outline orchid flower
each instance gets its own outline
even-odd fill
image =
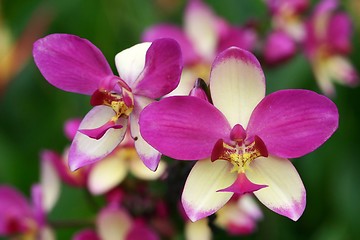
[[[41,164],[41,175],[40,184],[33,185],[32,190],[32,200],[31,204],[22,194],[12,187],[5,185],[0,185],[0,236],[15,236],[19,235],[25,239],[34,240],[50,240],[55,239],[54,233],[47,223],[46,219],[46,215],[54,206],[59,196],[60,186],[59,179],[52,165],[48,159],[42,159]]]
[[[309,0],[264,0],[272,16],[272,20],[273,28],[278,31],[281,31],[285,33],[295,41],[300,43],[304,38],[305,34],[304,29],[304,24],[301,18],[301,14],[308,9],[309,5]]]
[[[213,105],[202,99],[190,96],[176,96],[165,98],[146,107],[141,114],[139,123],[142,136],[146,141],[163,154],[178,160],[198,160],[192,169],[186,181],[182,196],[182,204],[189,218],[193,221],[201,219],[214,213],[227,203],[234,193],[241,194],[252,192],[267,208],[296,221],[304,211],[306,199],[305,189],[298,173],[288,158],[300,157],[316,149],[330,137],[338,127],[338,109],[331,100],[314,92],[306,90],[281,90],[265,96],[265,78],[258,60],[248,51],[233,47],[219,54],[214,61],[210,75],[210,89]]]
[[[330,96],[335,94],[335,89],[332,82],[334,81],[344,85],[353,86],[357,85],[359,82],[359,76],[355,69],[346,56],[351,51],[351,35],[352,31],[351,20],[347,14],[335,11],[338,6],[338,0],[323,0],[317,5],[313,14],[307,23],[306,28],[307,33],[304,45],[306,55],[310,61],[317,81],[320,88],[325,94]]]
[[[250,50],[254,48],[256,41],[256,34],[254,30],[249,27],[240,27],[232,26],[225,20],[216,15],[212,9],[200,0],[190,0],[185,10],[183,28],[166,23],[155,25],[145,30],[142,39],[144,41],[152,41],[158,38],[166,37],[176,39],[180,44],[184,59],[184,69],[179,86],[172,92],[168,95],[188,95],[196,79],[199,77],[208,82],[209,77],[208,73],[212,62],[217,53],[231,46],[236,46]]]
[[[135,147],[140,157],[146,166],[154,172],[157,168],[160,158],[160,153],[154,149],[143,140],[139,132],[138,119],[140,112],[145,106],[173,90],[178,85],[182,68],[182,60],[180,48],[176,41],[171,39],[162,39],[156,40],[151,43],[141,43],[123,51],[116,55],[115,61],[119,76],[115,76],[101,51],[89,41],[73,35],[65,34],[52,34],[35,42],[33,52],[35,62],[42,74],[49,83],[65,91],[91,95],[91,103],[94,107],[85,117],[80,125],[79,130],[75,136],[69,151],[69,164],[72,171],[100,160],[110,154],[120,143],[123,139],[127,130],[128,120],[130,121],[131,136],[135,141]]]
[[[42,158],[47,158],[56,170],[62,181],[71,186],[78,187],[87,187],[90,192],[95,195],[103,194],[111,190],[123,181],[129,172],[139,179],[146,180],[155,180],[162,176],[166,168],[166,163],[160,160],[159,166],[154,173],[144,165],[136,151],[134,141],[131,137],[128,130],[123,140],[117,148],[110,154],[100,161],[94,163],[71,172],[68,165],[68,148],[66,148],[62,156],[51,150],[44,150],[42,154]],[[70,140],[72,140],[79,128],[81,121],[80,119],[70,119],[64,123],[64,131]]]
[[[286,61],[295,55],[297,51],[297,43],[302,42],[305,36],[304,22],[301,17],[301,13],[307,9],[309,5],[309,0],[265,0],[270,13],[272,17],[272,31],[268,35],[265,40],[263,48],[264,60],[269,64],[277,64]]]

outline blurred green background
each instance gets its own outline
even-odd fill
[[[258,226],[258,230],[250,236],[234,237],[228,239],[308,239],[319,240],[358,239],[360,235],[360,158],[357,150],[360,146],[360,88],[352,88],[336,85],[337,96],[332,99],[337,104],[340,114],[340,126],[332,138],[316,151],[300,159],[294,159],[294,163],[300,174],[307,190],[307,208],[298,222],[294,222],[284,217],[280,216],[261,206],[265,216]],[[89,97],[61,91],[50,85],[42,78],[30,55],[23,68],[15,59],[14,64],[19,64],[20,70],[10,78],[6,85],[1,84],[0,107],[0,184],[11,184],[28,196],[31,185],[39,180],[39,152],[43,149],[54,149],[60,153],[69,141],[64,137],[62,127],[65,120],[72,117],[82,117],[90,109]],[[139,42],[142,31],[148,26],[162,22],[182,24],[183,12],[186,2],[178,0],[74,0],[1,0],[2,25],[6,24],[12,35],[14,41],[22,36],[24,28],[37,33],[39,37],[52,33],[68,33],[77,35],[88,39],[101,49],[116,73],[113,60],[116,53]],[[275,68],[264,67],[268,93],[285,88],[305,88],[319,92],[308,62],[301,53],[287,63]],[[257,19],[265,30],[269,23],[269,17],[263,1],[205,0],[217,14],[224,17],[233,24],[240,25],[251,19]],[[91,216],[91,208],[84,203],[84,195],[81,191],[63,186],[61,198],[57,206],[50,215],[50,219],[71,219]],[[343,11],[347,10],[354,20],[353,51],[349,57],[360,72],[360,19],[358,15],[360,8],[357,0],[341,1]],[[69,239],[75,229],[59,229],[59,239]],[[214,239],[226,239],[224,232],[219,232]],[[36,24],[28,25],[34,17],[41,17]],[[176,239],[184,238],[180,234]]]

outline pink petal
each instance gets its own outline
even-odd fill
[[[81,119],[77,118],[73,118],[75,119],[70,119],[65,122],[64,127],[64,131],[65,135],[69,140],[73,140],[73,139],[75,136],[81,122]]]
[[[146,223],[139,221],[140,222],[135,222],[130,230],[126,236],[125,240],[159,240],[160,238],[153,230],[146,225]]]
[[[36,221],[37,224],[39,228],[45,226],[46,222],[46,211],[44,208],[44,201],[46,201],[40,184],[34,184],[31,188],[31,193],[32,205]]]
[[[100,239],[95,231],[91,229],[85,229],[78,232],[73,236],[72,240],[100,240]]]
[[[275,31],[277,32],[272,32],[267,38],[264,47],[264,57],[266,62],[270,64],[276,64],[287,60],[294,56],[296,52],[296,44],[294,40],[289,36],[287,34],[280,31]]]
[[[266,158],[261,157],[254,160],[250,165],[250,169],[246,173],[250,180],[255,183],[268,185],[268,187],[259,190],[253,193],[266,207],[279,214],[287,217],[295,221],[299,219],[305,209],[306,201],[306,193],[302,182],[296,170],[289,160],[270,156]]]
[[[28,202],[24,196],[19,192],[13,188],[9,186],[5,185],[0,185],[0,235],[5,235],[17,233],[26,231],[28,227],[29,220],[34,219],[34,214]]]
[[[350,52],[351,48],[351,35],[353,30],[352,25],[350,18],[347,14],[343,13],[338,13],[331,17],[328,24],[327,40],[329,44],[333,51],[344,54],[348,54]]]
[[[176,96],[166,98],[151,104],[144,109],[140,115],[139,121],[141,134],[149,144],[162,153],[173,158],[181,160],[194,160],[209,157],[216,142],[221,138],[225,141],[229,139],[231,129],[226,119],[214,106],[203,100],[195,97],[187,96]]]
[[[91,129],[79,129],[78,131],[83,134],[91,138],[98,140],[103,137],[106,132],[110,129],[120,129],[124,126],[117,124],[115,124],[115,122],[111,120],[110,120],[103,125],[97,128]]]
[[[124,137],[127,127],[127,119],[121,118],[118,119],[116,124],[124,126],[120,129],[116,129],[112,128],[107,131],[102,138],[98,140],[96,139],[90,138],[80,132],[77,133],[74,139],[70,148],[69,155],[69,165],[71,170],[73,171],[83,166],[88,165],[102,159],[113,151],[120,143]],[[115,112],[109,107],[105,106],[96,106],[86,115],[81,124],[79,128],[82,129],[86,129],[97,128],[105,124],[110,119],[115,116]]]
[[[187,215],[191,221],[196,221],[214,213],[225,204],[226,204],[233,194],[232,192],[219,192],[218,190],[222,189],[232,184],[236,180],[237,174],[231,172],[232,165],[226,161],[219,161],[213,162],[209,159],[199,161],[195,164],[188,177],[185,184],[182,196],[182,204]]]
[[[253,50],[257,42],[257,36],[255,30],[254,30],[250,28],[242,28],[229,26],[225,33],[221,36],[220,41],[218,45],[217,52],[221,52],[232,46],[241,48],[249,51]]]
[[[144,107],[154,101],[145,97],[139,97],[137,96],[135,100],[136,104],[134,109],[130,117],[130,123],[131,135],[134,140],[135,147],[138,154],[144,165],[152,171],[156,171],[161,157],[161,153],[154,148],[145,141],[140,133],[139,123],[139,116]]]
[[[188,38],[185,34],[179,27],[167,24],[159,24],[146,29],[142,37],[142,40],[146,42],[151,42],[157,39],[162,38],[172,38],[176,40],[179,44],[181,48],[182,53],[185,66],[186,65],[187,65],[195,63],[199,61],[199,57],[194,48],[192,44]]]
[[[145,66],[143,71],[135,83],[131,86],[134,94],[148,97],[154,99],[159,98],[169,93],[176,88],[179,83],[183,64],[181,50],[179,45],[174,39],[167,39],[163,39],[155,40],[148,49],[146,53]]]
[[[269,153],[284,158],[294,158],[302,156],[314,150],[324,143],[334,132],[338,126],[338,113],[336,105],[330,100],[324,96],[318,94],[314,92],[306,90],[282,90],[271,94],[264,98],[255,109],[251,117],[247,131],[248,136],[259,136],[265,144]]]
[[[77,93],[91,95],[94,91],[100,87],[100,83],[106,79],[112,78],[113,74],[110,67],[101,51],[89,41],[74,35],[64,34],[51,34],[39,40],[34,43],[33,54],[35,62],[42,74],[49,83],[62,90]]]
[[[252,112],[255,107],[265,95],[265,77],[258,61],[253,54],[245,50],[238,48],[232,47],[219,54],[213,64],[210,77],[210,89],[213,102],[215,107],[219,109],[226,117],[232,127],[239,123],[245,128]]]

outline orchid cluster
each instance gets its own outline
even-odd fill
[[[169,239],[182,231],[187,239],[211,239],[213,228],[221,229],[231,235],[245,235],[254,232],[263,215],[256,199],[273,212],[296,221],[303,215],[306,203],[306,190],[300,177],[291,160],[309,154],[327,141],[338,128],[339,115],[336,105],[327,97],[312,91],[303,89],[286,89],[266,94],[266,79],[260,61],[278,65],[294,56],[299,48],[303,50],[312,67],[321,90],[328,95],[334,95],[333,80],[352,86],[357,85],[358,75],[346,57],[350,50],[351,21],[347,15],[337,11],[337,0],[322,0],[309,17],[305,15],[310,5],[308,0],[287,1],[265,0],[273,23],[264,41],[260,40],[256,25],[236,26],[226,21],[200,0],[190,0],[186,8],[183,28],[166,23],[150,27],[143,32],[142,42],[115,54],[116,75],[101,50],[88,40],[71,34],[51,34],[36,41],[33,46],[33,56],[36,65],[47,82],[61,90],[90,96],[91,110],[82,118],[68,119],[63,129],[71,144],[60,153],[45,149],[41,153],[41,183],[33,187],[31,204],[21,193],[7,185],[0,186],[0,235],[24,239],[55,239],[56,221],[47,217],[61,193],[61,183],[84,190],[91,201],[102,199],[102,205],[97,207],[92,219],[88,220],[73,236],[73,240],[152,239]],[[180,229],[172,219],[174,215],[184,221]],[[164,190],[151,191],[152,183],[160,184]]]

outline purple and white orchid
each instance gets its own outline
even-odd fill
[[[351,52],[351,45],[352,23],[350,17],[345,13],[336,11],[338,4],[338,0],[323,0],[315,7],[315,11],[306,24],[306,38],[304,44],[304,48],[306,55],[311,62],[315,77],[321,90],[326,94],[331,96],[335,94],[335,89],[333,85],[333,81],[350,86],[356,86],[359,82],[359,77],[354,67],[346,57]]]
[[[33,52],[35,62],[42,74],[49,83],[65,91],[91,95],[91,103],[94,107],[85,117],[80,125],[79,131],[75,136],[69,151],[69,161],[70,169],[74,170],[102,159],[109,154],[120,144],[126,133],[129,118],[131,134],[135,141],[135,147],[145,165],[153,171],[157,168],[160,158],[160,153],[154,149],[143,140],[139,132],[138,119],[140,112],[145,106],[175,89],[179,82],[182,68],[182,58],[180,48],[177,42],[171,39],[162,39],[156,40],[151,43],[141,43],[119,53],[114,57],[119,76],[115,76],[101,51],[89,41],[73,35],[65,34],[52,34],[35,42]]]
[[[293,57],[297,51],[297,43],[302,42],[305,36],[305,31],[304,22],[300,14],[307,9],[309,5],[309,0],[266,0],[265,2],[272,17],[272,26],[273,30],[266,36],[263,47],[264,60],[269,64],[273,65],[281,63]]]
[[[182,196],[182,204],[189,218],[193,221],[201,219],[214,213],[227,203],[234,193],[241,194],[252,192],[268,208],[295,221],[303,214],[306,202],[306,192],[298,173],[288,158],[300,157],[316,149],[330,137],[338,127],[338,113],[336,105],[327,98],[309,90],[281,90],[265,96],[265,78],[258,60],[248,51],[233,47],[219,54],[213,63],[210,76],[210,89],[213,105],[202,99],[190,96],[177,96],[165,98],[146,107],[140,115],[139,123],[142,136],[152,146],[165,155],[180,160],[197,160],[186,181]]]
[[[200,77],[208,82],[209,76],[209,72],[211,64],[216,55],[220,52],[231,46],[235,46],[250,50],[254,48],[256,43],[257,37],[255,30],[250,27],[242,27],[230,25],[226,20],[218,16],[210,7],[200,0],[189,0],[185,10],[183,28],[175,25],[165,23],[152,26],[145,30],[142,37],[142,41],[153,41],[156,39],[165,37],[177,40],[180,44],[184,59],[184,69],[179,86],[169,95],[188,95],[196,79]]]

